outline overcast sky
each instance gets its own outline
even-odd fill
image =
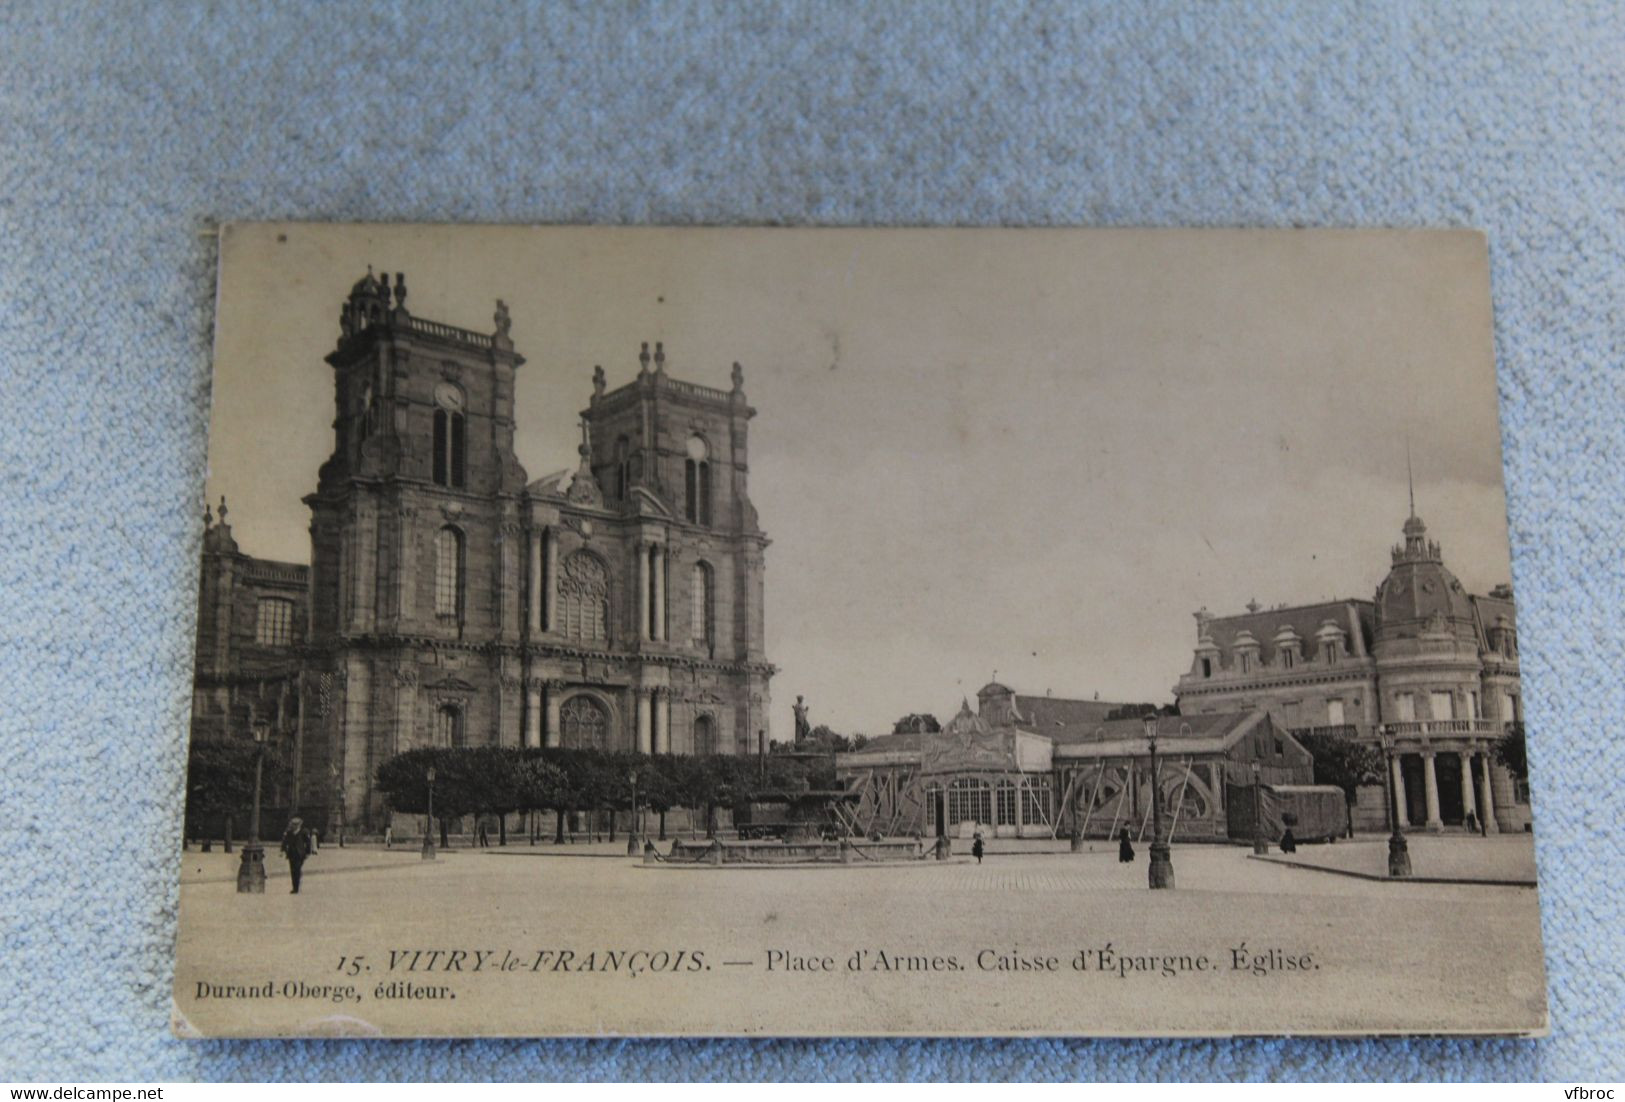
[[[207,495],[229,497],[234,533],[246,554],[308,563],[307,494],[332,446],[332,375],[322,357],[335,346],[341,301],[367,267],[406,272],[413,314],[489,333],[496,298],[509,303],[518,352],[517,451],[531,478],[572,466],[593,365],[604,365],[612,389],[635,376],[639,341],[663,340],[674,377],[726,389],[732,362],[741,361],[752,406],[749,490],[767,534],[767,654],[776,664],[772,735],[788,737],[793,697],[805,694],[815,723],[875,734],[911,710],[947,715],[994,674],[1021,692],[1162,702],[1191,660],[1195,610],[1373,595],[1407,510],[1406,440],[1414,460],[1417,508],[1454,571],[1473,592],[1510,580],[1484,242],[1476,233],[1272,231],[619,230],[285,225],[232,227],[224,238]]]

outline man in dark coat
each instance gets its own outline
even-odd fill
[[[1130,841],[1128,828],[1121,828],[1119,835],[1119,863],[1129,863],[1135,860],[1135,852]]]
[[[974,835],[972,852],[977,864],[981,864],[984,853],[984,844],[982,832],[978,831]]]
[[[291,892],[297,894],[300,888],[303,863],[313,850],[309,833],[304,830],[302,820],[296,817],[291,819],[282,838],[280,849],[289,864],[290,876],[292,884]]]

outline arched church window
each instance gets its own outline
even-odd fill
[[[614,459],[615,463],[615,496],[622,501],[627,498],[631,484],[630,442],[626,436],[620,436],[616,442]]]
[[[447,703],[437,708],[434,743],[437,748],[460,748],[465,745],[462,708],[455,704]]]
[[[711,525],[711,488],[708,443],[700,436],[696,434],[689,437],[686,448],[687,456],[685,463],[685,516],[688,521],[707,526]]]
[[[694,646],[709,649],[714,637],[713,589],[712,568],[706,562],[698,562],[692,568],[690,586],[690,613],[691,639]]]
[[[607,713],[601,704],[590,696],[582,694],[571,698],[563,704],[560,713],[563,746],[570,749],[605,749],[607,745],[609,722]]]
[[[558,591],[561,608],[561,630],[570,638],[594,641],[606,640],[608,633],[608,577],[605,565],[597,556],[585,551],[577,551],[566,559],[563,565]]]
[[[440,529],[435,538],[435,614],[441,618],[462,619],[464,587],[464,537],[459,530],[449,525]]]
[[[438,384],[435,390],[436,407],[433,423],[433,465],[432,476],[435,484],[452,488],[464,488],[466,481],[466,450],[463,390],[449,382]]]
[[[267,646],[289,646],[292,642],[292,629],[294,605],[293,601],[281,598],[261,598],[257,604],[256,643]]]

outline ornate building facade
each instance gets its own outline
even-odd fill
[[[1151,831],[1154,787],[1166,812],[1168,837],[1184,841],[1217,841],[1231,837],[1230,807],[1239,786],[1304,786],[1312,781],[1312,758],[1262,707],[1197,716],[1160,716],[1156,722],[1161,753],[1154,771],[1144,722],[1138,718],[1107,718],[1126,706],[1107,702],[1020,694],[994,681],[979,690],[976,712],[967,701],[940,732],[914,731],[877,736],[855,752],[836,754],[836,772],[853,796],[839,811],[857,834],[972,837],[978,829],[994,836],[1115,838],[1125,828],[1137,842]]]
[[[497,745],[596,748],[684,754],[752,752],[765,731],[772,667],[764,653],[763,569],[767,540],[747,493],[749,407],[738,363],[727,391],[678,380],[667,373],[664,347],[643,345],[635,379],[612,391],[601,366],[594,371],[576,468],[530,481],[513,451],[515,382],[525,362],[511,344],[509,311],[499,301],[490,334],[412,316],[404,276],[375,278],[369,270],[342,306],[338,344],[326,358],[334,376],[334,448],[309,496],[311,556],[304,599],[288,586],[295,628],[284,645],[283,676],[296,700],[275,727],[292,744],[301,810],[367,829],[381,824],[382,800],[373,787],[377,766],[395,754],[420,746]],[[245,581],[265,573],[256,560],[220,556],[222,537],[212,523],[205,538],[204,592],[220,590],[222,564]],[[216,691],[194,719],[194,731],[230,719],[233,705]],[[199,693],[206,688],[200,630]]]
[[[1511,722],[1522,719],[1514,604],[1510,586],[1499,586],[1486,595],[1469,594],[1444,564],[1441,550],[1413,511],[1403,525],[1403,542],[1392,549],[1390,569],[1371,600],[1355,599],[1264,609],[1254,604],[1243,614],[1224,616],[1196,612],[1198,640],[1192,664],[1174,688],[1182,713],[1189,715],[1261,706],[1288,729],[1376,741],[1387,735],[1397,751],[1393,781],[1401,823],[1436,830],[1466,822],[1469,811],[1493,830],[1522,830],[1529,821],[1528,794],[1494,759],[1493,748]],[[1384,803],[1376,786],[1362,801],[1362,827],[1381,828]]]

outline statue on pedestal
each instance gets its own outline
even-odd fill
[[[811,729],[808,717],[808,707],[805,703],[803,696],[798,695],[792,708],[795,718],[795,741],[799,743],[810,737]]]

